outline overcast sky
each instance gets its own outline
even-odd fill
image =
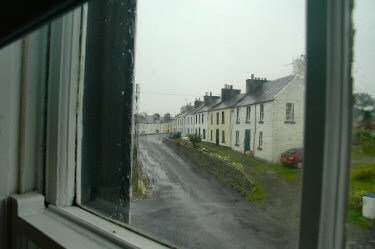
[[[161,114],[168,112],[174,115],[179,113],[180,107],[189,102],[193,102],[196,97],[202,98],[205,92],[211,92],[215,95],[219,95],[224,84],[231,84],[236,88],[245,91],[245,81],[253,73],[258,77],[265,77],[271,80],[289,75],[292,71],[292,60],[305,53],[305,0],[139,0],[137,13],[136,64],[135,75],[136,83],[141,85],[140,111],[144,111],[150,114],[157,112]],[[362,91],[366,90],[369,80],[375,78],[373,69],[369,70],[373,75],[368,75],[365,69],[357,70],[355,76],[360,75]],[[373,7],[360,9],[361,14],[358,19],[358,23],[366,20],[364,12],[369,15],[374,9],[374,0],[359,0]],[[358,52],[358,56],[375,59],[373,43],[363,44],[363,48],[372,49],[373,56],[368,56],[368,51],[362,55]],[[374,36],[374,26],[368,27]],[[363,39],[359,28],[356,34]]]

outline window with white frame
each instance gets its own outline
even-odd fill
[[[240,123],[240,109],[238,106],[236,109],[236,123]]]
[[[246,109],[246,123],[250,123],[251,108],[251,106],[247,106]]]
[[[263,132],[259,132],[258,139],[258,150],[262,150],[263,144]]]
[[[286,117],[285,121],[293,122],[294,120],[294,104],[292,103],[286,103]]]
[[[239,146],[239,131],[235,131],[237,132],[234,134],[236,134],[235,143],[236,146]]]
[[[260,104],[260,108],[259,111],[260,109],[259,116],[259,123],[263,123],[264,121],[264,104]]]
[[[122,83],[117,83],[120,90],[118,93],[122,96],[124,96],[121,90],[125,90],[124,92],[126,97],[116,97],[112,100],[107,103],[97,103],[94,99],[104,100],[104,102],[107,102],[107,98],[104,96],[100,97],[100,90],[104,89],[104,84],[107,81],[104,82],[100,82],[93,84],[92,88],[88,87],[89,88],[84,90],[81,95],[84,101],[87,101],[87,104],[94,103],[99,110],[96,111],[98,117],[101,117],[100,122],[93,122],[89,123],[90,119],[92,121],[92,117],[86,117],[92,115],[90,107],[83,105],[82,109],[83,109],[82,125],[81,130],[82,134],[82,161],[78,161],[78,165],[82,163],[82,168],[80,173],[82,173],[82,177],[81,181],[77,187],[77,189],[81,189],[83,191],[75,193],[83,196],[79,196],[76,198],[81,198],[81,200],[85,200],[81,203],[88,209],[98,211],[103,214],[123,222],[127,219],[123,217],[120,217],[127,213],[127,201],[129,201],[126,196],[129,192],[125,189],[130,187],[127,185],[129,181],[129,170],[122,164],[125,164],[129,158],[126,158],[126,155],[130,157],[133,147],[129,146],[129,142],[123,140],[123,133],[117,134],[117,139],[111,132],[105,131],[110,126],[112,130],[113,121],[110,115],[103,118],[103,116],[107,115],[107,108],[113,105],[118,105],[123,107],[128,105],[131,107],[132,103],[128,102],[130,97],[131,100],[131,86],[126,84],[125,88],[121,88],[123,87]],[[330,216],[323,216],[327,218],[327,220],[323,222],[329,226],[325,227],[314,226],[317,222],[318,226],[321,218],[321,216],[317,216],[317,219],[311,219],[311,216],[306,217],[308,218],[302,219],[301,228],[300,248],[308,248],[303,245],[310,245],[307,243],[316,243],[317,238],[321,238],[319,246],[316,246],[316,248],[340,248],[340,246],[336,246],[330,247],[324,247],[324,245],[330,244],[331,241],[328,239],[324,240],[324,234],[337,234],[335,233],[329,233],[319,232],[329,228],[330,223],[331,225]],[[308,161],[304,167],[306,166],[305,170],[306,174],[305,179],[309,183],[309,177],[307,172],[314,172],[318,172],[317,177],[312,181],[317,181],[316,179],[318,178],[318,187],[319,183],[323,186],[322,189],[326,190],[328,184],[328,188],[330,185],[324,181],[322,185],[322,181],[323,172],[325,174],[330,174],[324,171],[328,168],[325,164],[319,164],[319,162],[316,164],[322,166],[317,169],[315,167],[313,171],[310,169],[314,168],[308,165],[313,163],[314,154],[320,161],[321,157],[319,153],[315,153],[315,148],[323,150],[319,152],[327,152],[323,149],[327,147],[336,148],[333,143],[333,146],[318,146],[313,149],[307,151],[306,157],[311,159],[311,161]],[[309,201],[314,204],[313,199],[315,195],[308,195],[309,192],[314,191],[320,191],[319,187],[311,191],[312,187],[308,187],[310,184],[304,184],[305,191],[303,193],[304,197],[302,209],[302,214],[306,216],[306,213],[313,212],[311,213],[317,212],[320,214],[326,212],[326,210],[329,210],[329,206],[325,193],[318,192],[317,196],[319,197],[318,199],[322,198],[323,202],[321,204],[319,199],[318,201],[319,207],[312,210],[319,210],[317,211],[311,211],[312,208],[307,207]],[[113,165],[109,164],[108,168],[117,170],[119,176],[115,179],[118,179],[120,176],[125,178],[120,180],[120,184],[126,184],[123,188],[119,187],[118,183],[111,185],[112,183],[108,182],[106,178],[111,174],[106,174],[102,177],[98,177],[96,176],[104,172],[104,166],[101,166],[101,164],[105,164],[107,166],[106,162],[108,162],[111,155],[113,160]],[[319,88],[321,89],[308,88],[306,92],[308,97],[314,96],[311,92],[317,92],[322,91],[327,94],[328,97],[335,96],[338,98],[345,96],[345,91],[335,91],[339,93],[335,93],[324,87]],[[91,73],[85,73],[87,78],[83,79],[85,89],[88,83],[86,82],[91,82],[95,77],[96,73],[94,69],[90,69],[90,67],[96,67],[86,62],[85,65],[85,72],[93,72]],[[328,118],[332,116],[336,113],[340,111],[336,108],[333,112],[333,109],[329,107],[329,103],[322,103],[323,107],[318,107],[318,109],[326,111],[324,114],[328,114]],[[307,134],[306,138],[307,144],[307,148],[312,148],[311,143],[308,142],[314,141],[317,143],[313,134],[309,128],[309,122],[307,122]],[[122,130],[124,127],[122,124],[128,120],[126,116],[118,115],[118,113],[124,113],[124,108],[116,111],[117,115],[120,116],[120,122],[114,122],[120,124]],[[107,24],[114,22],[114,19],[105,19],[101,18],[102,23],[106,27],[101,30],[108,30]],[[258,147],[262,149],[263,132],[259,132],[259,136]],[[108,203],[114,203],[118,204],[117,210],[112,213],[111,205],[108,205]],[[92,21],[91,23],[95,22],[95,13],[89,12],[88,18]],[[91,58],[96,58],[91,55],[96,52],[93,51],[86,54],[88,60]],[[312,226],[308,226],[308,229],[305,229],[306,224],[308,224],[312,220],[317,220]],[[341,156],[345,153],[339,152],[335,153],[332,153],[331,156],[338,158],[336,155]],[[327,129],[331,129],[331,127],[325,124],[327,122],[321,122],[323,127]],[[321,66],[322,72],[328,72],[329,75],[333,72],[326,71],[324,66]],[[346,39],[345,36],[341,36],[335,43],[340,43],[340,39]],[[344,6],[343,8],[335,8],[333,12],[336,11],[345,10]],[[306,235],[307,233],[312,231],[316,235],[316,239],[313,235]],[[126,151],[124,157],[121,157],[120,153],[116,149],[122,152]],[[97,31],[91,31],[86,34],[90,37],[97,37],[89,33]],[[87,44],[87,48],[83,51],[86,51],[91,48],[91,50],[93,46]],[[325,42],[333,42],[330,40],[322,40],[324,41],[320,46],[324,46]],[[325,58],[315,58],[315,59],[324,61],[325,63],[326,57],[322,56]],[[337,227],[342,228],[342,224],[339,219]],[[170,191],[174,191],[170,189],[165,188],[161,190],[166,192]],[[311,118],[314,118],[314,115],[307,114],[311,122]],[[325,14],[329,17],[333,14],[330,11]],[[328,136],[332,136],[335,138],[332,134],[335,132],[327,132]],[[343,132],[347,137],[350,132],[346,132],[345,128]],[[324,25],[333,25],[329,21],[324,23]],[[340,82],[341,83],[336,86],[339,87],[346,84],[344,81],[344,83]],[[121,26],[126,24],[120,21],[120,22],[116,23]],[[181,125],[185,122],[181,120],[178,120],[178,123]],[[308,13],[312,14],[310,13],[315,10],[311,7]],[[97,152],[97,154],[92,156],[95,158],[89,158],[93,153]],[[104,95],[110,91],[105,89],[103,94]],[[343,108],[345,113],[350,113],[350,110],[346,110]],[[311,78],[315,77],[314,74],[308,74]],[[128,6],[128,10],[134,8],[134,6]],[[318,25],[313,22],[310,22],[309,25]],[[311,108],[311,102],[308,102],[308,108]],[[260,112],[260,121],[263,121],[263,118]],[[335,216],[339,216],[341,214],[336,214],[336,212],[332,212]],[[314,3],[309,3],[309,7],[310,6],[314,7]],[[136,222],[132,223],[138,225],[143,222]],[[213,138],[213,134],[211,129],[211,142]],[[335,191],[331,191],[335,194],[342,194]],[[333,53],[332,51],[324,50],[328,53]],[[129,77],[127,84],[132,81]],[[344,177],[337,176],[336,178],[342,179]],[[140,209],[133,209],[135,213]],[[124,133],[128,134],[129,130],[124,131]],[[89,167],[86,166],[90,163],[93,165]],[[146,212],[140,215],[147,215],[147,210]],[[324,82],[325,78],[321,81],[315,81],[318,82]],[[334,207],[339,209],[339,204]],[[125,58],[129,62],[131,58]],[[346,103],[344,100],[338,103]],[[319,35],[316,36],[309,36],[312,37],[318,37],[319,40]],[[224,141],[224,130],[222,136]],[[326,6],[321,9],[326,10]],[[339,79],[339,77],[334,77],[334,79]],[[308,86],[312,88],[312,83]],[[145,222],[148,226],[150,222]],[[338,234],[337,236],[341,235],[339,230]],[[318,63],[319,64],[311,64],[314,65],[322,65]],[[337,122],[337,125],[340,125],[340,122]],[[345,165],[345,162],[344,162],[340,165]],[[90,31],[90,23],[88,29]],[[104,50],[102,54],[106,54]],[[125,80],[120,77],[123,82]],[[331,83],[327,83],[329,87]],[[294,115],[294,107],[293,109],[293,117]],[[236,135],[236,143],[237,141],[237,133]],[[259,155],[255,154],[255,158]],[[116,190],[120,190],[117,194]],[[104,79],[105,77],[101,77],[99,78]],[[113,153],[108,150],[113,150]],[[52,38],[54,33],[52,31]],[[345,192],[347,190],[340,190]],[[336,209],[330,209],[330,211],[334,210]],[[339,239],[334,241],[341,241]],[[105,72],[107,69],[102,70]],[[324,119],[319,116],[321,118],[318,120]],[[323,16],[326,22],[325,16]],[[311,63],[317,63],[314,61]],[[126,72],[127,75],[130,72]],[[331,100],[335,102],[335,99]],[[111,111],[115,111],[113,108]],[[212,115],[211,117],[211,123],[212,121]],[[90,136],[94,136],[91,139]],[[146,139],[152,139],[151,137]],[[97,143],[98,140],[101,143]],[[114,145],[113,142],[117,142]],[[136,173],[136,170],[132,171]],[[95,170],[97,172],[91,172]],[[51,183],[51,180],[47,181]],[[141,230],[147,230],[146,228]],[[332,240],[333,242],[333,238],[329,238]],[[286,114],[286,119],[288,119],[287,116]],[[331,186],[332,190],[334,187]],[[344,212],[338,212],[341,213],[346,213]],[[314,58],[312,55],[312,60]],[[105,75],[110,75],[109,73]],[[319,135],[315,137],[320,137]],[[342,200],[346,198],[341,198]],[[321,136],[324,137],[324,134]],[[125,2],[121,2],[125,4]],[[256,109],[254,112],[256,113]],[[115,130],[118,128],[117,126]],[[328,142],[324,142],[325,144]],[[334,177],[337,175],[333,175]],[[77,19],[81,20],[80,18]],[[129,74],[132,75],[132,73]],[[253,139],[252,142],[253,145]],[[81,153],[81,151],[78,152]],[[339,167],[345,167],[341,166]],[[89,191],[86,190],[89,189]],[[337,198],[335,199],[341,199]],[[309,38],[312,39],[314,38]],[[345,51],[347,50],[342,50]],[[316,75],[320,74],[315,74]],[[75,106],[77,105],[72,105]],[[126,114],[126,109],[125,112]],[[316,112],[319,113],[321,112]],[[339,119],[341,118],[336,118]],[[127,139],[130,140],[132,139]],[[344,181],[345,183],[345,178]],[[346,188],[341,188],[344,189]],[[335,198],[330,198],[333,199]]]

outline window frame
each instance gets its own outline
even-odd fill
[[[236,136],[235,137],[235,146],[237,146],[238,148],[239,144],[239,131],[235,131]]]
[[[221,114],[222,118],[222,123],[220,124],[225,124],[225,113],[223,110]]]
[[[222,130],[222,136],[221,143],[225,143],[225,132],[226,131]]]
[[[351,51],[352,47],[351,26],[351,1],[347,0],[317,0],[315,1],[307,1],[307,77],[305,107],[306,112],[305,122],[305,159],[303,175],[303,181],[299,245],[300,249],[344,248],[344,234],[349,177],[350,164],[351,102],[352,88],[350,74]],[[318,96],[323,101],[319,106],[314,103]],[[56,189],[61,195],[64,189]]]
[[[263,146],[263,133],[261,130],[258,135],[258,148],[256,149],[261,150],[262,150]]]
[[[294,116],[294,103],[292,103],[288,102],[287,104],[286,102],[286,112],[285,121],[283,122],[288,123],[295,123]],[[291,107],[289,111],[288,110],[288,104]]]
[[[251,113],[251,105],[247,106],[246,107],[246,123],[250,123]]]
[[[260,124],[264,123],[264,104],[260,104],[259,111],[259,122]]]
[[[236,109],[236,124],[240,124],[240,109],[238,106]]]

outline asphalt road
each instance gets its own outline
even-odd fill
[[[182,248],[213,248],[217,249],[254,248],[265,249],[280,248],[297,248],[296,232],[272,219],[241,196],[211,175],[201,170],[191,162],[183,159],[175,153],[167,145],[163,144],[161,135],[140,136],[140,144],[139,153],[145,169],[151,180],[153,193],[151,197],[133,201],[131,205],[131,225],[144,231],[149,234]]]

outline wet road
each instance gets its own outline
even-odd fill
[[[154,236],[183,248],[213,248],[217,249],[254,248],[264,249],[273,248],[295,248],[297,243],[294,231],[271,219],[249,202],[211,175],[201,170],[190,161],[186,161],[176,154],[167,145],[163,144],[161,135],[140,136],[140,146],[139,153],[145,169],[151,180],[153,193],[151,197],[132,202],[131,217],[131,224],[136,227]]]

